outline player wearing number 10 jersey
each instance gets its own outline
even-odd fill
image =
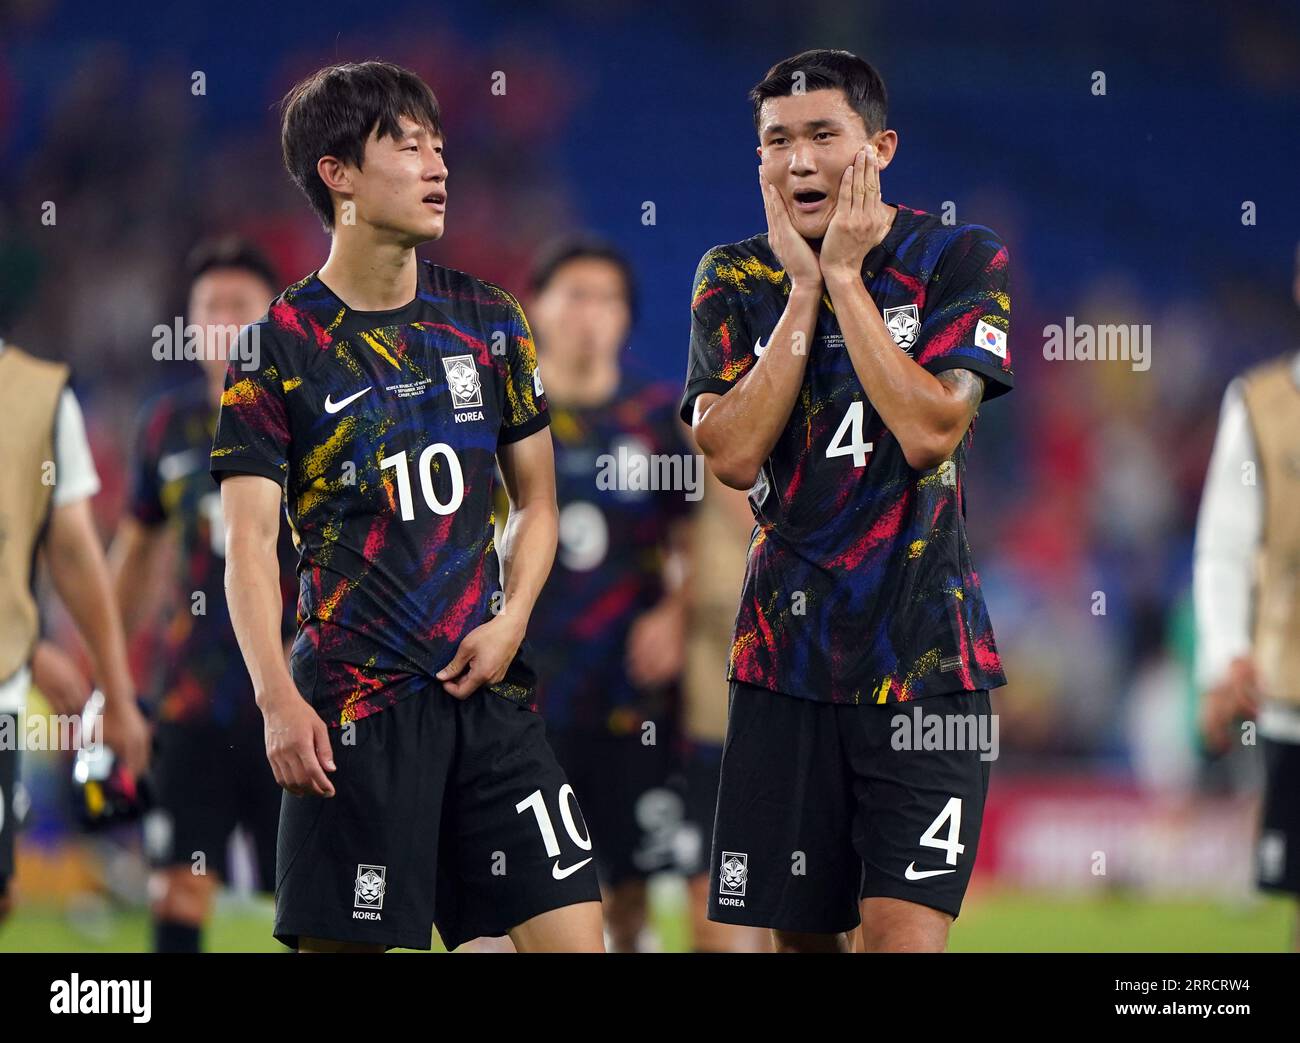
[[[1006,683],[965,533],[965,467],[979,402],[1009,390],[1007,251],[988,228],[946,225],[930,214],[882,202],[879,174],[895,153],[897,134],[886,128],[885,86],[871,65],[844,51],[812,51],[775,65],[752,93],[768,233],[706,253],[693,292],[689,370],[681,410],[719,479],[749,491],[755,520],[730,657],[731,702],[714,839],[712,918],[776,929],[778,948],[841,947],[861,919],[866,948],[942,948],[970,876],[989,772],[979,749],[898,748],[898,704],[916,702],[926,714],[960,719],[988,734],[988,690]]]
[[[268,758],[285,790],[279,833],[275,936],[311,950],[429,948],[432,921],[449,949],[472,937],[510,934],[520,950],[601,949],[600,915],[590,836],[531,704],[533,677],[520,643],[557,545],[554,472],[545,398],[528,323],[513,296],[458,271],[416,260],[413,247],[442,235],[448,185],[437,102],[424,82],[398,66],[369,62],[323,69],[297,86],[286,100],[283,135],[286,164],[334,235],[328,263],[278,296],[266,317],[246,330],[229,370],[212,455],[228,526],[227,587],[235,626],[265,720]],[[266,586],[269,547],[282,496],[299,554],[298,630],[288,671],[270,653],[272,592]],[[493,497],[498,463],[513,509],[504,539],[505,590],[494,543]]]

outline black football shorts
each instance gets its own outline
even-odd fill
[[[987,690],[930,696],[912,703],[879,706],[834,704],[807,700],[732,681],[712,849],[709,916],[714,921],[791,931],[830,934],[854,930],[860,922],[860,900],[874,896],[912,901],[957,916],[974,865],[996,736]]]
[[[274,889],[277,833],[282,791],[276,783],[267,757],[260,715],[252,714],[230,727],[212,722],[163,722],[156,727],[150,769],[154,802],[144,819],[144,847],[151,864],[158,868],[181,865],[212,872],[226,882],[229,878],[226,855],[229,837],[240,826],[252,843],[260,890],[270,892]]]
[[[1265,766],[1264,797],[1256,856],[1257,885],[1264,890],[1300,896],[1300,743],[1281,741],[1264,738],[1261,743]]]
[[[19,749],[0,744],[0,899],[5,896],[15,869],[15,850],[22,800],[20,792],[19,759]],[[21,718],[14,714],[0,714],[0,726],[10,735],[16,735]]]
[[[643,744],[640,730],[622,736],[603,731],[548,728],[548,739],[583,808],[597,854],[597,870],[603,884],[610,886],[644,880],[652,874],[675,869],[677,842],[683,820],[683,800],[679,790],[671,785],[672,755],[667,743]]]
[[[683,757],[682,780],[685,792],[685,810],[683,830],[679,839],[679,867],[684,875],[691,877],[708,874],[710,865],[710,845],[714,831],[715,814],[717,806],[723,748],[721,744],[691,739],[686,745]]]
[[[600,900],[591,838],[572,790],[547,743],[542,719],[527,707],[482,689],[461,702],[432,681],[430,687],[330,735],[337,770],[329,776],[336,792],[332,798],[284,794],[280,819],[274,936],[295,949],[301,937],[429,950],[433,924],[448,950],[479,936],[499,936],[539,914],[576,903]]]

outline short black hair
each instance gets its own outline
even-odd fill
[[[361,169],[366,142],[372,134],[397,139],[402,116],[443,137],[440,109],[433,91],[414,73],[393,63],[373,61],[326,66],[295,85],[282,101],[281,143],[285,167],[329,232],[334,227],[333,201],[316,168],[320,158],[328,155]]]
[[[635,322],[637,310],[637,286],[630,263],[622,252],[610,242],[594,236],[578,235],[554,240],[544,246],[538,253],[534,263],[530,279],[530,289],[534,295],[541,293],[564,265],[577,260],[593,259],[607,262],[617,268],[622,277],[630,319]]]
[[[888,101],[884,81],[875,68],[865,60],[846,50],[812,49],[781,61],[769,69],[762,80],[749,91],[749,98],[752,104],[755,129],[760,130],[761,105],[768,99],[823,89],[841,89],[850,107],[862,118],[869,135],[886,130]]]
[[[247,271],[264,281],[274,294],[281,288],[275,268],[262,251],[250,242],[234,235],[200,241],[191,250],[186,263],[187,287],[191,289],[202,276],[214,270],[233,269]]]

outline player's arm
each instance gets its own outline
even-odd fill
[[[1255,718],[1259,708],[1258,683],[1251,655],[1250,621],[1255,587],[1255,561],[1262,534],[1262,487],[1242,480],[1247,466],[1257,459],[1241,383],[1234,380],[1225,394],[1197,521],[1193,581],[1195,613],[1198,688],[1203,692],[1199,709],[1200,727],[1207,747],[1215,753],[1227,750],[1234,721]]]
[[[165,587],[160,581],[161,565],[166,559],[169,541],[168,530],[162,526],[147,526],[129,515],[121,520],[109,551],[109,562],[115,588],[116,599],[123,626],[128,639],[148,623],[158,609],[160,602],[159,591]]]
[[[500,612],[465,636],[451,662],[436,674],[450,695],[464,699],[482,686],[502,680],[522,642],[533,607],[550,572],[557,546],[558,526],[553,448],[549,428],[544,427],[522,438],[499,445],[497,459],[510,506],[499,549],[504,579],[504,599]]]
[[[685,643],[689,604],[691,556],[690,551],[692,518],[684,517],[672,521],[662,552],[661,580],[664,592],[659,601],[635,619],[629,631],[627,645],[627,667],[631,680],[639,686],[650,687],[669,683],[681,674],[685,661]]]
[[[822,246],[820,264],[853,367],[872,405],[899,444],[910,467],[929,471],[949,457],[963,438],[979,406],[984,390],[983,379],[969,370],[954,369],[933,375],[898,349],[862,279],[862,266],[866,256],[884,237],[889,225],[889,208],[881,201],[879,167],[873,148],[861,149],[842,179],[836,208]]]
[[[768,347],[744,376],[724,395],[705,392],[696,397],[692,425],[695,440],[715,474],[724,484],[737,489],[750,489],[786,425],[802,384],[822,293],[822,280],[815,252],[794,229],[783,200],[759,172],[768,227],[769,244],[790,279],[791,287],[784,311],[768,341]]]
[[[52,641],[40,639],[33,650],[30,665],[33,682],[57,714],[77,715],[81,714],[91,693],[91,686],[76,662]]]
[[[138,775],[146,769],[149,755],[147,727],[135,703],[135,692],[128,666],[123,631],[112,589],[108,568],[91,513],[89,499],[85,498],[54,507],[44,545],[45,560],[56,589],[89,649],[96,677],[105,696],[104,739],[132,773]]]
[[[325,772],[335,770],[326,724],[300,694],[285,661],[281,630],[283,614],[278,543],[282,489],[276,481],[262,475],[231,473],[221,480],[222,510],[226,528],[226,596],[235,633],[254,688],[255,698],[264,718],[268,759],[278,784],[295,795],[334,796],[334,788]]]

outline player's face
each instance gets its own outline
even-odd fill
[[[760,110],[758,157],[767,180],[775,186],[785,202],[797,232],[809,240],[823,237],[835,208],[842,174],[860,149],[871,139],[861,117],[853,110],[840,89],[820,89],[797,95],[767,99]]]
[[[388,234],[403,245],[412,246],[441,237],[444,231],[448,170],[444,160],[442,137],[403,116],[397,138],[371,136],[366,145],[362,169],[346,167],[352,192],[344,197],[344,204],[351,200],[355,205],[355,220]],[[339,221],[346,220],[345,214],[340,212]]]
[[[239,329],[261,318],[267,311],[275,291],[258,275],[246,269],[234,268],[215,268],[203,274],[191,287],[188,305],[188,322],[203,328],[205,344],[203,363],[205,368],[224,376],[232,345]]]
[[[546,358],[556,360],[565,365],[586,365],[618,354],[626,337],[630,319],[627,291],[621,271],[614,263],[598,258],[578,258],[562,265],[551,277],[545,288],[536,298],[530,313]]]

